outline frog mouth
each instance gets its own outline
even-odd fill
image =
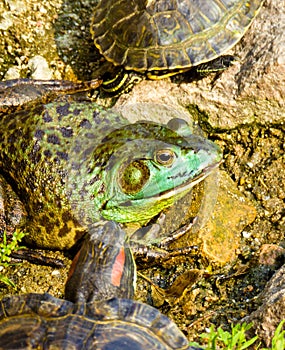
[[[174,197],[180,194],[181,193],[190,191],[195,185],[202,181],[222,163],[222,159],[221,161],[204,168],[201,173],[197,175],[194,179],[189,180],[176,187],[174,189],[168,190],[160,193],[155,197],[159,197],[162,199],[166,199]]]
[[[179,197],[180,193],[182,197],[184,192],[185,193],[186,193],[191,190],[191,188],[195,186],[195,185],[203,180],[221,164],[222,160],[205,168],[204,168],[199,175],[198,175],[193,179],[189,180],[174,188],[157,194],[150,197],[146,197],[139,199],[128,200],[128,201],[120,203],[120,206],[126,206],[126,207],[130,206],[134,203],[139,204],[137,203],[144,202],[162,201],[177,197]]]
[[[121,222],[146,222],[159,213],[162,209],[170,206],[177,200],[187,194],[195,185],[203,180],[220,165],[221,161],[204,168],[194,179],[185,180],[185,182],[176,187],[166,191],[163,191],[152,196],[145,197],[138,199],[131,199],[117,203],[106,202],[102,207],[102,214],[105,218]],[[124,214],[118,219],[116,212],[117,208],[120,208],[119,211]],[[107,213],[109,209],[111,213]]]

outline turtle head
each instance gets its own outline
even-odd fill
[[[117,130],[106,138],[103,145],[110,150],[110,143],[114,146],[110,156],[102,165],[100,176],[100,183],[101,193],[96,189],[97,193],[94,197],[98,207],[100,202],[100,212],[104,218],[121,222],[145,222],[155,216],[163,209],[168,207],[188,192],[196,184],[205,178],[220,162],[223,154],[217,145],[201,136],[192,134],[185,126],[186,122],[179,122],[173,130],[173,121],[167,126],[145,121],[132,124],[122,130]],[[99,153],[104,154],[103,149]]]
[[[91,302],[109,299],[116,297],[119,298],[133,298],[136,286],[136,267],[131,249],[130,248],[126,234],[121,228],[117,222],[101,220],[88,226],[88,234],[85,236],[80,249],[73,260],[65,287],[65,299],[74,302]]]

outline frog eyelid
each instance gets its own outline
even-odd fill
[[[166,148],[164,149],[160,149],[155,151],[154,158],[154,163],[165,166],[171,166],[176,158],[177,158],[177,154],[171,149]],[[162,154],[164,154],[167,153],[171,156],[169,160],[165,161],[159,160],[158,157]]]

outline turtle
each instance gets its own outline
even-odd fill
[[[150,79],[158,79],[184,72],[193,67],[203,65],[212,60],[219,59],[214,64],[216,71],[225,68],[236,58],[230,56],[225,60],[217,58],[222,56],[238,42],[247,30],[263,4],[263,0],[212,0],[208,1],[194,0],[101,0],[93,12],[91,24],[91,32],[95,45],[106,60],[110,62],[116,67],[123,68],[127,72],[135,72],[144,74]],[[108,92],[118,92],[129,85],[132,86],[138,78],[138,74],[124,74],[119,68],[112,78],[103,80],[103,89]],[[208,69],[204,67],[204,71]]]
[[[189,346],[186,338],[175,323],[151,306],[133,300],[136,277],[136,270],[132,252],[129,247],[126,234],[120,227],[118,223],[111,221],[99,221],[90,227],[80,250],[74,260],[66,286],[65,292],[66,300],[56,298],[47,293],[41,294],[34,293],[4,298],[0,303],[0,349],[89,349],[136,350],[149,348],[154,349],[179,349],[198,350],[200,348]]]
[[[19,104],[16,111],[3,114],[0,119],[0,183],[1,193],[0,200],[5,203],[5,195],[7,186],[14,192],[22,206],[22,216],[19,209],[14,217],[9,214],[9,209],[1,206],[0,219],[3,223],[0,230],[12,232],[16,227],[26,232],[26,242],[34,246],[55,249],[71,249],[84,234],[90,224],[96,222],[102,218],[126,224],[138,223],[144,226],[165,208],[169,207],[178,199],[184,196],[194,185],[207,177],[222,161],[222,152],[218,145],[202,136],[193,133],[184,120],[177,120],[164,124],[145,120],[145,116],[162,112],[159,104],[155,110],[153,105],[145,103],[141,120],[132,124],[115,108],[106,109],[94,102],[73,100],[70,95],[63,95],[61,99],[53,99],[47,103],[29,104],[23,108]],[[37,85],[31,80],[29,85],[25,80],[23,86],[7,82],[0,83],[0,91],[6,91],[17,87],[18,98],[25,94],[28,88],[33,87],[32,91],[37,91]],[[148,234],[136,239],[147,246],[158,242],[160,238]]]

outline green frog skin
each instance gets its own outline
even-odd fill
[[[103,218],[121,223],[146,222],[187,193],[198,182],[204,179],[221,161],[222,155],[218,146],[205,138],[186,131],[184,122],[174,130],[166,125],[146,121],[142,121],[131,124],[117,112],[111,109],[106,110],[94,103],[61,101],[38,105],[1,116],[0,125],[0,171],[23,204],[26,213],[19,221],[17,227],[27,232],[27,241],[39,247],[69,249],[86,232],[87,226]]]

